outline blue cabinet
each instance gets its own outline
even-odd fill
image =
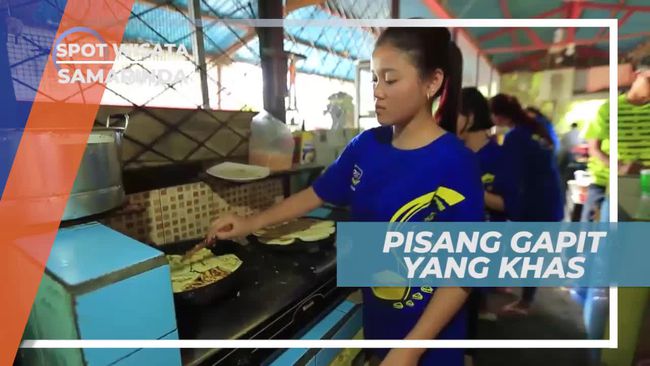
[[[305,333],[301,339],[352,339],[362,329],[362,321],[361,306],[346,300],[339,305],[314,326]],[[333,361],[342,350],[340,349],[320,349],[315,351],[307,349],[287,349],[269,365],[274,366],[284,366],[297,364],[298,362],[313,366],[327,366]]]
[[[24,339],[101,339],[108,340],[131,339],[153,340],[160,339],[178,339],[175,313],[169,268],[162,252],[119,233],[98,223],[92,223],[58,230],[40,287],[33,306],[25,333]],[[39,349],[21,350],[20,355],[23,364],[31,366],[93,366],[150,364],[176,366],[181,365],[179,349],[153,350],[125,349],[90,349]],[[143,364],[144,357],[154,357]],[[159,358],[161,362],[150,363]]]

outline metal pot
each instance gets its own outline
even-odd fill
[[[122,178],[122,167],[121,148],[123,135],[127,128],[129,118],[127,114],[121,115],[108,115],[105,127],[93,128],[88,140],[86,149],[78,170],[77,176],[69,197],[62,219],[67,220],[75,219],[107,211],[123,204],[125,196]],[[111,120],[121,120],[124,126],[112,125]]]

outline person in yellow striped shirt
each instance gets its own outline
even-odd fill
[[[618,155],[619,175],[638,174],[642,168],[650,167],[650,54],[639,62],[636,68],[636,77],[628,92],[619,96],[618,101]],[[596,214],[600,209],[606,194],[609,180],[609,147],[610,143],[609,134],[609,118],[610,106],[608,101],[600,108],[596,119],[590,123],[585,134],[589,147],[590,158],[588,164],[588,169],[594,178],[594,182],[589,188],[587,201],[583,207],[581,218],[583,222],[594,221]]]

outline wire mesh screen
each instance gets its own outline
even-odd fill
[[[14,35],[9,37],[7,51],[13,79],[16,98],[19,101],[29,101],[33,100],[40,83],[43,66],[47,61],[49,53],[49,48],[53,41],[55,34],[55,30],[43,29],[25,26],[20,35]]]
[[[228,0],[200,0],[200,17],[193,19],[186,0],[137,0],[134,5],[109,77],[94,82],[105,84],[105,90],[96,124],[104,124],[105,115],[117,112],[129,114],[131,118],[124,145],[124,158],[127,167],[151,164],[163,164],[202,159],[245,158],[249,129],[247,125],[254,114],[263,108],[263,84],[259,41],[255,28],[223,23],[221,19],[258,18],[258,1]],[[377,30],[307,26],[285,28],[284,51],[297,57],[291,66],[295,68],[287,86],[288,123],[296,128],[303,122],[308,129],[329,128],[336,123],[331,104],[346,98],[346,108],[352,109],[351,98],[354,94],[355,61],[369,59]],[[8,49],[18,99],[32,99],[41,81],[40,76],[56,31],[26,26],[22,34],[15,40],[10,37]],[[360,18],[385,18],[389,16],[390,0],[374,1],[329,0],[321,3],[291,10],[285,17],[292,19]],[[48,2],[48,13],[60,16],[63,7],[58,0]],[[201,34],[205,51],[202,55],[194,51],[196,34]],[[205,62],[207,83],[202,85],[199,71],[201,62]]]

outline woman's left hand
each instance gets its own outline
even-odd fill
[[[418,349],[391,349],[387,355],[383,360],[379,366],[417,366],[417,365],[422,354],[422,350]]]

